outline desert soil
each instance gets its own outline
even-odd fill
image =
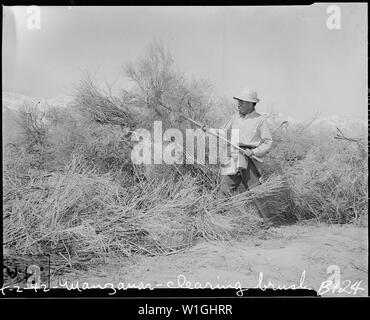
[[[368,229],[347,225],[295,225],[268,229],[255,236],[236,241],[226,242],[211,242],[201,241],[188,250],[174,254],[150,257],[146,256],[134,256],[123,259],[113,259],[104,264],[96,265],[85,272],[69,273],[54,279],[54,284],[60,281],[70,283],[79,282],[79,287],[86,281],[90,286],[99,284],[103,286],[107,283],[117,284],[121,282],[128,284],[149,283],[152,288],[167,287],[168,281],[172,281],[175,286],[185,278],[190,282],[193,288],[197,281],[204,287],[208,281],[215,287],[219,285],[229,285],[237,287],[237,281],[245,288],[257,287],[262,272],[263,277],[262,288],[270,282],[275,288],[284,286],[288,287],[292,285],[299,286],[303,274],[304,279],[303,286],[319,291],[321,286],[330,276],[331,272],[337,272],[335,278],[340,280],[337,290],[328,291],[322,287],[321,296],[368,296]],[[357,285],[358,291],[354,292],[349,286]],[[347,289],[339,293],[338,288]],[[334,265],[338,267],[328,267]]]

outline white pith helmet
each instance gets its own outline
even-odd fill
[[[258,103],[260,101],[258,97],[257,92],[253,89],[248,88],[244,88],[240,94],[236,96],[232,97],[235,99],[252,102]]]

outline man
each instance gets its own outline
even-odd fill
[[[238,129],[239,133],[238,139],[240,147],[244,149],[244,155],[241,154],[239,150],[232,150],[228,166],[221,171],[221,189],[225,194],[229,194],[237,189],[242,181],[245,188],[248,190],[259,184],[261,175],[259,164],[250,157],[254,156],[261,157],[268,151],[272,144],[272,137],[265,117],[255,111],[255,107],[259,100],[256,91],[247,88],[242,91],[240,95],[234,97],[238,105],[238,113],[234,114],[226,124],[223,129]],[[263,205],[264,204],[255,198],[255,203],[261,216],[268,219],[270,215],[267,211],[267,207]]]

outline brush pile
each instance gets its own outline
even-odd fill
[[[202,186],[202,181],[188,173],[181,174],[172,168],[163,168],[162,174],[151,177],[145,177],[134,185],[132,176],[121,173],[119,181],[113,173],[99,174],[96,169],[89,167],[81,156],[74,156],[62,172],[43,174],[37,171],[26,174],[8,169],[4,178],[4,246],[17,253],[52,254],[54,260],[66,265],[72,265],[93,257],[102,258],[113,255],[128,256],[137,253],[153,255],[170,253],[189,247],[200,237],[210,240],[222,240],[231,239],[240,226],[237,217],[243,215],[244,219],[248,216],[247,207],[255,196],[271,196],[283,188],[284,182],[273,176],[264,184],[250,192],[237,195],[227,199],[220,199],[217,188],[210,192]],[[250,227],[256,227],[262,222],[250,211]]]

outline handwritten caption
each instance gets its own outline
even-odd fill
[[[178,275],[177,281],[169,281],[164,284],[158,283],[154,285],[142,282],[137,283],[128,283],[120,282],[115,284],[110,282],[103,284],[90,284],[86,282],[79,283],[79,281],[75,282],[61,281],[52,288],[63,288],[69,290],[76,290],[80,292],[90,289],[109,289],[108,295],[115,295],[118,291],[130,289],[136,289],[141,290],[145,289],[154,290],[155,288],[164,287],[174,289],[235,289],[237,297],[242,297],[244,292],[253,289],[259,289],[263,291],[267,289],[280,290],[295,290],[300,289],[315,290],[305,285],[306,271],[303,271],[298,284],[284,285],[276,285],[270,281],[264,283],[264,277],[263,272],[260,272],[257,285],[251,288],[243,288],[239,280],[232,284],[213,284],[208,281],[204,283],[198,282],[192,282],[186,278],[183,274]],[[349,280],[341,281],[340,269],[337,265],[332,265],[327,268],[327,273],[330,274],[327,280],[323,281],[320,286],[318,291],[318,295],[323,295],[331,293],[343,293],[351,295],[355,295],[360,291],[366,290],[361,287],[362,280],[353,282]],[[44,285],[31,285],[25,288],[13,286],[19,292],[30,289],[35,291],[40,290],[47,292],[51,289]],[[1,293],[5,296],[5,290],[10,288],[6,286],[1,289]]]

